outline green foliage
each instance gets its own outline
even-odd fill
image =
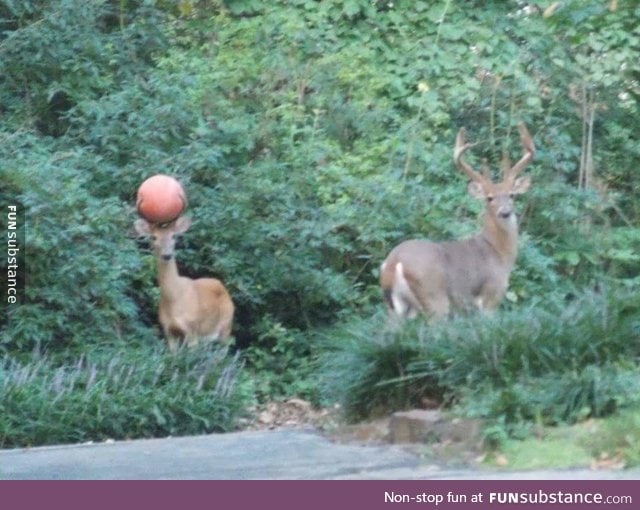
[[[26,254],[26,304],[9,307],[0,339],[0,348],[14,352],[75,347],[80,350],[93,343],[120,343],[134,336],[140,341],[151,339],[148,330],[141,325],[139,307],[131,295],[141,263],[135,244],[128,234],[130,213],[126,205],[112,197],[99,200],[91,194],[90,174],[97,161],[82,150],[63,151],[57,143],[44,144],[27,133],[0,133],[2,158],[12,164],[3,171],[4,197],[24,206],[27,222],[26,246],[22,247]]]
[[[638,280],[640,153],[637,143],[640,32],[634,22],[640,11],[632,0],[569,1],[547,11],[515,2],[455,2],[339,0],[264,3],[256,0],[199,2],[46,0],[45,2],[0,0],[0,171],[5,195],[23,203],[27,212],[28,302],[0,316],[0,348],[18,358],[32,351],[79,352],[97,345],[146,345],[153,341],[157,293],[153,260],[131,234],[136,186],[152,173],[177,175],[186,188],[194,224],[178,245],[178,262],[185,276],[219,276],[229,288],[237,307],[234,333],[259,383],[255,386],[260,400],[297,393],[318,400],[313,369],[318,333],[382,307],[376,280],[379,263],[394,245],[409,237],[452,239],[473,233],[481,206],[466,196],[464,179],[450,161],[454,134],[464,124],[477,145],[470,156],[475,165],[486,157],[495,169],[503,151],[516,158],[521,154],[514,125],[524,119],[534,136],[538,154],[528,170],[535,184],[519,205],[523,233],[519,258],[500,315],[519,317],[518,310],[540,310],[536,302],[563,300],[606,278],[633,289]],[[407,364],[423,346],[394,347],[399,340],[359,342],[342,333],[343,342],[355,350],[337,365],[354,368],[349,384],[355,416],[383,409],[386,396],[364,403],[368,391],[357,390],[359,376],[401,406],[417,400],[434,382],[417,376],[404,390],[375,381],[410,376]],[[561,369],[560,386],[604,384],[608,396],[621,381],[619,361],[606,359],[572,376]],[[490,387],[483,407],[524,415],[546,408],[543,401],[520,402],[531,389],[524,380],[521,390],[502,395]],[[608,399],[589,392],[574,397],[596,415]],[[573,419],[578,404],[560,413],[554,403],[547,420]],[[591,322],[580,326],[588,338],[603,330]],[[581,174],[590,153],[591,182],[586,187]],[[448,380],[437,383],[446,391],[463,382]],[[527,356],[536,361],[535,348],[522,340]],[[528,331],[514,320],[508,331]],[[364,377],[357,369],[361,360],[370,372]]]
[[[415,340],[415,336],[385,332],[381,316],[373,320],[355,320],[327,334],[319,362],[319,371],[322,375],[322,382],[325,399],[340,402],[346,418],[352,421],[420,405],[423,398],[428,397],[442,398],[442,391],[436,379],[429,376],[407,379],[407,363],[419,356],[421,349],[420,342]]]
[[[256,398],[260,403],[292,397],[298,397],[306,399],[316,404],[320,404],[317,383],[314,379],[314,368],[312,360],[314,350],[305,337],[300,331],[288,329],[266,317],[259,326],[259,343],[249,346],[244,353],[244,358],[247,363],[247,368],[254,386],[254,393]]]
[[[0,4],[3,31],[0,41],[0,99],[17,126],[35,126],[41,133],[59,136],[68,128],[64,115],[79,101],[104,94],[123,81],[131,78],[147,67],[153,54],[164,46],[164,37],[157,27],[162,21],[161,12],[151,7],[149,2],[127,2],[127,10],[124,2],[65,0],[51,0],[44,2],[3,0]]]
[[[640,345],[640,303],[637,292],[622,291],[599,294],[586,293],[570,303],[549,302],[489,317],[474,316],[458,318],[447,323],[429,326],[419,321],[398,332],[377,333],[374,325],[355,321],[344,333],[350,341],[339,337],[325,359],[326,386],[342,402],[348,416],[359,418],[371,414],[378,405],[384,405],[384,412],[417,403],[417,398],[408,398],[419,387],[418,395],[442,396],[443,400],[456,404],[465,414],[487,418],[498,426],[490,434],[497,442],[502,429],[515,433],[528,423],[559,424],[607,414],[637,403],[640,387],[637,362]]]
[[[250,397],[237,377],[241,365],[237,357],[228,356],[224,349],[203,349],[171,355],[157,349],[101,349],[91,348],[78,358],[71,357],[63,364],[49,357],[36,356],[23,362],[7,357],[0,363],[0,447],[4,448],[48,444],[193,434],[228,431],[234,428]]]
[[[617,156],[615,169],[603,166],[602,179],[610,188],[605,195],[574,190],[575,167],[580,151],[580,120],[563,81],[581,77],[574,61],[584,45],[616,52],[625,67],[620,79],[602,88],[631,87],[626,78],[635,66],[623,46],[603,28],[632,32],[624,21],[627,5],[617,10],[570,8],[598,29],[588,41],[565,35],[567,9],[545,18],[498,6],[472,13],[456,4],[341,2],[296,2],[267,9],[258,2],[203,4],[184,1],[177,11],[169,5],[99,3],[81,7],[75,2],[51,2],[40,5],[6,3],[5,12],[13,20],[3,45],[7,81],[5,104],[18,117],[49,125],[43,132],[61,135],[55,145],[33,136],[29,145],[45,153],[72,153],[78,159],[64,158],[51,170],[82,186],[64,195],[83,194],[86,203],[64,203],[70,213],[49,227],[54,239],[60,226],[111,206],[117,223],[104,241],[105,252],[121,250],[115,234],[127,237],[126,213],[138,184],[150,173],[177,174],[187,189],[195,225],[184,239],[178,258],[187,275],[211,274],[222,278],[231,290],[239,310],[236,333],[242,345],[259,338],[260,323],[267,314],[284,327],[303,332],[380,302],[375,282],[378,263],[395,243],[412,235],[444,239],[470,234],[478,208],[469,204],[462,181],[450,164],[451,141],[458,125],[468,125],[473,138],[484,142],[475,153],[496,162],[502,150],[518,153],[511,126],[522,117],[532,126],[539,152],[532,173],[536,187],[523,205],[522,227],[527,234],[509,297],[519,305],[544,292],[571,293],[575,284],[592,284],[604,271],[621,279],[633,278],[638,267],[635,201],[627,199],[633,165]],[[130,266],[128,249],[123,257],[137,277],[108,274],[100,263],[94,277],[123,284],[107,293],[119,294],[145,326],[153,315],[153,267]],[[637,150],[627,143],[632,127],[619,123],[638,108],[631,88],[622,103],[612,98],[597,139],[610,141],[602,155]],[[49,123],[48,98],[59,89],[67,95],[65,110]],[[27,67],[35,76],[20,84],[17,72]],[[28,67],[24,61],[34,51],[42,58]],[[28,147],[6,151],[8,159]]]

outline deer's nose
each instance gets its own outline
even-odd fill
[[[501,218],[506,219],[510,218],[513,213],[513,209],[510,207],[502,207],[498,212],[498,216]]]
[[[172,259],[172,254],[163,254],[162,257],[163,260],[168,261]]]

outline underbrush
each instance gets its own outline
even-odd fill
[[[491,316],[471,315],[432,325],[416,319],[400,329],[391,330],[382,314],[369,318],[354,319],[324,335],[324,341],[280,326],[275,320],[265,323],[261,343],[233,354],[214,345],[170,355],[163,347],[152,348],[143,344],[87,348],[83,354],[63,353],[4,358],[0,365],[0,448],[63,443],[207,433],[233,430],[252,405],[296,396],[323,405],[339,402],[347,420],[354,421],[406,408],[440,405],[464,416],[484,418],[487,443],[500,448],[511,438],[523,438],[542,426],[577,423],[593,417],[619,416],[640,405],[640,293],[628,291],[599,293],[587,292],[570,302],[550,300],[517,310],[499,312]],[[637,438],[611,424],[603,451],[637,450]],[[637,414],[631,413],[626,421],[637,420]]]
[[[161,348],[139,347],[100,349],[94,348],[74,359],[35,355],[28,361],[7,357],[0,364],[0,448],[118,439],[127,439],[231,431],[250,403],[252,397],[240,375],[241,363],[238,356],[232,356],[224,349],[208,347],[172,355]]]
[[[471,315],[430,326],[419,320],[407,324],[399,331],[390,331],[383,317],[354,321],[340,330],[328,343],[322,366],[325,392],[341,402],[348,419],[355,420],[412,406],[422,406],[424,397],[455,409],[466,416],[484,418],[488,424],[488,440],[499,443],[501,437],[526,436],[532,426],[572,423],[591,417],[605,416],[640,402],[640,294],[632,291],[598,293],[588,292],[571,301],[549,300],[516,311],[501,311],[491,316]]]
[[[255,398],[258,403],[262,404],[272,401],[280,401],[295,397],[304,399],[316,405],[322,405],[318,389],[318,382],[314,372],[313,358],[315,354],[314,349],[314,342],[309,340],[312,335],[293,328],[287,328],[277,321],[270,317],[264,317],[256,329],[258,334],[257,341],[242,351],[243,358],[246,362],[246,369],[252,381]]]

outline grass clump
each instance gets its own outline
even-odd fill
[[[526,432],[529,426],[577,422],[586,418],[604,416],[640,402],[640,294],[628,291],[598,293],[586,292],[570,302],[550,300],[521,310],[499,312],[492,316],[472,315],[429,326],[420,321],[408,324],[399,332],[385,332],[382,317],[372,323],[354,322],[333,342],[324,361],[326,388],[341,401],[347,416],[356,419],[367,417],[375,410],[393,411],[417,403],[422,396],[440,395],[442,404],[454,404],[464,415],[485,418],[493,426],[504,427],[508,437]]]
[[[248,405],[250,398],[239,378],[241,364],[237,356],[229,356],[224,348],[207,347],[171,356],[162,349],[126,347],[119,350],[101,351],[95,348],[74,359],[64,361],[43,355],[30,360],[4,359],[0,365],[0,448],[118,439],[127,439],[228,431],[232,429]]]
[[[423,347],[419,332],[425,327],[417,323],[409,324],[404,330],[396,332],[390,330],[385,326],[383,317],[377,316],[373,320],[357,319],[327,335],[320,361],[321,387],[326,400],[340,402],[346,418],[350,421],[356,421],[360,419],[406,408],[420,403],[422,399],[432,396],[442,398],[443,394],[436,377],[427,373],[417,377],[409,376],[410,363],[419,357]]]

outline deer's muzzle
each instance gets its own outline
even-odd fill
[[[503,207],[498,210],[498,216],[503,219],[509,219],[513,214],[513,208],[509,207]]]

